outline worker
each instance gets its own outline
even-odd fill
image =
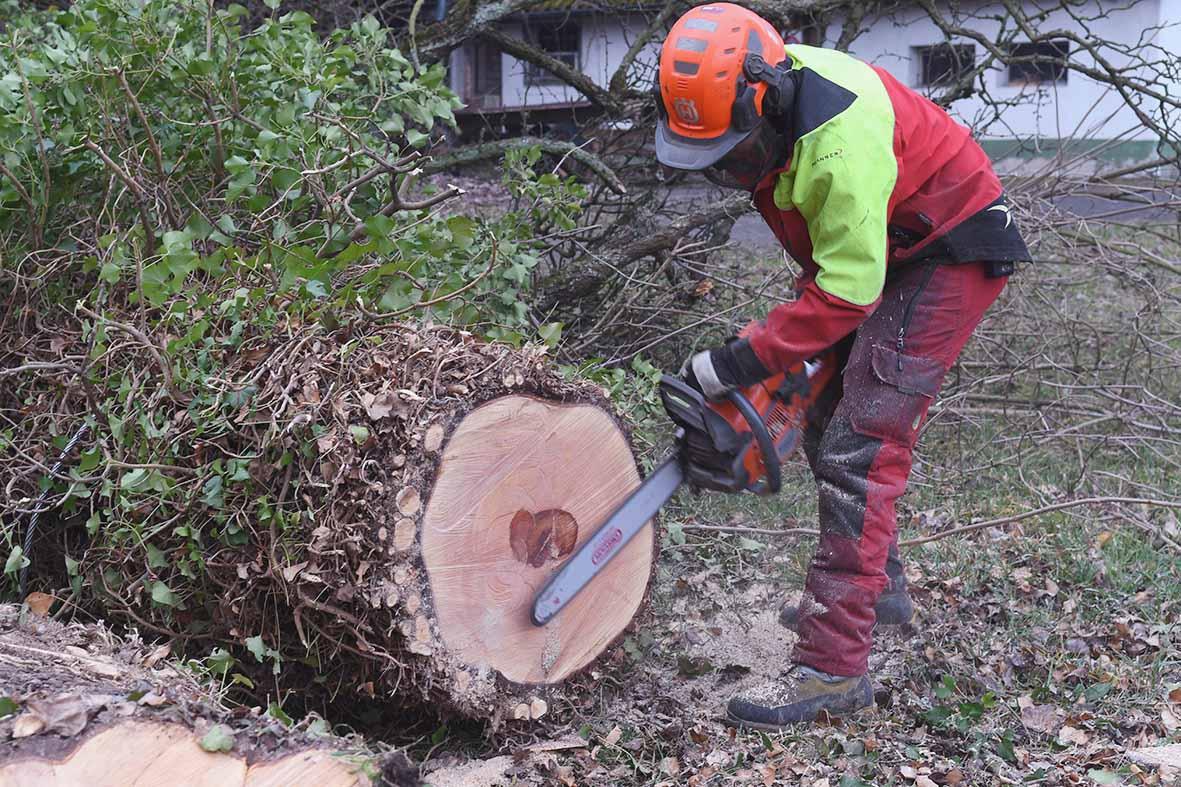
[[[785,43],[771,24],[750,10],[726,2],[693,7],[674,24],[660,52],[656,156],[666,167],[699,171],[717,185],[751,191],[753,204],[802,271],[795,295],[722,346],[693,354],[681,372],[687,382],[715,401],[835,347],[839,369],[811,416],[804,447],[818,487],[820,536],[800,603],[783,609],[780,620],[799,632],[790,663],[778,680],[731,699],[727,713],[736,725],[767,729],[853,712],[874,704],[867,663],[875,624],[908,622],[913,611],[897,546],[896,502],[905,490],[917,438],[945,375],[1015,267],[1031,258],[989,160],[964,126],[882,69],[835,50]]]

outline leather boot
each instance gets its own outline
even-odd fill
[[[768,730],[778,730],[789,725],[814,721],[823,714],[845,716],[874,705],[872,686],[867,675],[851,677],[836,676],[796,663],[778,678],[731,699],[728,706],[728,720],[740,727]]]

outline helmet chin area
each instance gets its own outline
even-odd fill
[[[751,133],[715,164],[704,169],[703,173],[709,181],[723,188],[753,191],[764,176],[780,164],[785,152],[783,140],[767,120],[763,119]]]

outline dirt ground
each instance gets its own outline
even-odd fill
[[[680,576],[667,558],[654,592],[654,609],[611,661],[586,677],[578,704],[554,709],[553,718],[540,727],[507,729],[464,749],[454,741],[444,742],[424,765],[425,781],[434,786],[555,784],[574,785],[810,785],[814,787],[854,787],[858,785],[1181,784],[1176,767],[1176,714],[1181,712],[1181,668],[1177,661],[1177,607],[1163,611],[1173,624],[1151,624],[1132,614],[1105,626],[1087,628],[1078,613],[1077,588],[1059,588],[1018,567],[1016,584],[996,581],[991,589],[961,575],[955,564],[930,569],[913,560],[908,571],[919,613],[914,629],[880,629],[871,663],[877,708],[851,717],[777,734],[737,731],[725,722],[725,703],[736,693],[775,679],[787,663],[795,636],[777,624],[778,605],[792,596],[790,575],[797,556],[761,551],[740,554],[741,562],[705,560],[705,567]],[[718,555],[717,543],[684,546],[685,562],[700,567],[703,553]],[[1005,539],[983,550],[991,561],[1020,546]],[[1148,697],[1136,692],[1141,683],[1150,684]]]

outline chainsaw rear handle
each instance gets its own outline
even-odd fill
[[[724,469],[711,460],[702,473],[703,479],[699,485],[723,491],[737,491],[747,489],[761,495],[777,493],[781,489],[782,475],[777,448],[757,408],[743,392],[735,390],[728,394],[728,403],[709,403],[700,392],[679,378],[666,375],[661,379],[660,390],[663,403],[671,419],[685,430],[701,433],[718,456],[727,458],[728,467]],[[694,446],[702,441],[681,436],[683,461],[692,464]],[[749,457],[751,436],[758,447],[758,457]],[[731,408],[733,413],[722,412]],[[694,481],[692,471],[689,480]]]

